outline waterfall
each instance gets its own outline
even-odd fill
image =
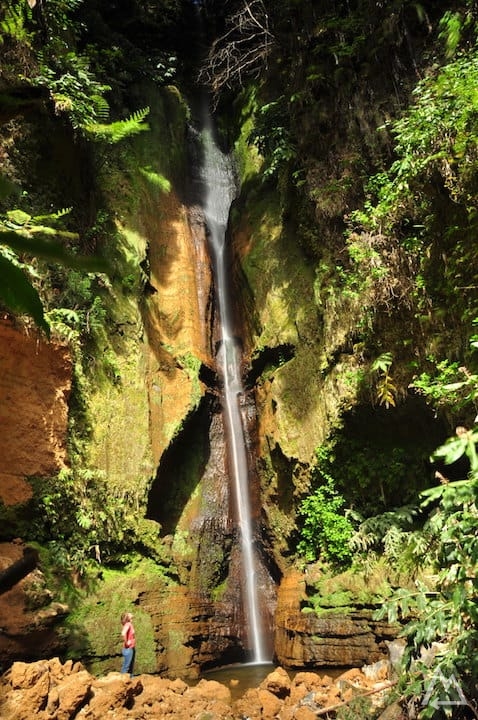
[[[241,399],[244,395],[241,373],[242,353],[240,343],[234,335],[227,263],[226,234],[230,207],[236,192],[231,158],[220,150],[215,141],[210,120],[207,116],[203,131],[203,145],[204,157],[202,171],[202,179],[205,190],[204,209],[214,273],[217,307],[220,326],[220,338],[217,359],[218,372],[222,382],[222,400],[223,416],[239,532],[242,563],[244,615],[252,654],[252,663],[268,663],[271,659],[266,657],[258,593],[257,568],[253,542],[251,512],[249,492],[249,476],[244,425],[241,409]]]

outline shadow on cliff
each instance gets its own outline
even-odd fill
[[[438,468],[431,464],[429,459],[434,450],[446,440],[448,434],[444,422],[436,418],[433,410],[419,397],[411,396],[395,408],[373,407],[369,405],[358,406],[344,415],[342,429],[329,453],[317,463],[318,477],[333,475],[338,490],[345,496],[348,505],[366,517],[381,513],[391,508],[415,503],[419,492],[437,483],[434,474]],[[460,462],[447,468],[451,479],[466,477],[467,471]]]
[[[192,496],[204,473],[209,457],[209,432],[211,412],[211,398],[207,396],[202,399],[197,410],[186,418],[180,431],[173,440],[168,449],[164,452],[149,494],[147,512],[147,518],[154,520],[160,524],[162,536],[173,534]]]

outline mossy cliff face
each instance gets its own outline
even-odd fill
[[[339,310],[333,301],[325,308],[317,301],[314,269],[310,261],[301,250],[293,234],[281,220],[281,211],[277,193],[263,189],[259,200],[246,198],[235,214],[234,241],[242,272],[240,279],[245,289],[245,306],[249,362],[262,368],[255,386],[255,394],[258,416],[259,466],[262,479],[263,505],[270,526],[275,535],[275,550],[278,558],[287,548],[287,538],[295,529],[295,509],[299,499],[310,488],[310,469],[314,464],[316,448],[325,442],[332,428],[338,424],[342,411],[355,403],[359,364],[352,354],[343,351],[344,340],[354,327],[360,313],[360,301]]]
[[[191,223],[184,197],[185,187],[183,180],[186,146],[187,108],[176,89],[169,88],[147,97],[151,104],[150,131],[137,140],[128,161],[127,173],[121,177],[116,174],[105,179],[108,198],[116,218],[116,231],[125,257],[131,254],[133,265],[144,267],[146,281],[145,294],[138,304],[136,296],[114,296],[117,333],[111,336],[111,347],[118,370],[118,382],[99,386],[91,398],[95,421],[91,452],[93,462],[104,470],[121,485],[137,481],[139,474],[146,483],[153,475],[161,457],[191,410],[197,406],[203,392],[198,373],[201,362],[207,361],[205,335],[199,300],[200,287],[207,297],[209,290],[208,270],[202,265],[202,274],[196,270],[200,262],[191,232]]]

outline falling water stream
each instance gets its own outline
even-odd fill
[[[242,354],[240,344],[234,335],[227,263],[226,234],[230,207],[236,192],[232,162],[229,156],[221,152],[214,139],[211,122],[208,116],[204,125],[203,136],[204,159],[202,173],[205,190],[204,210],[214,271],[217,307],[220,326],[220,340],[217,358],[218,371],[222,381],[222,404],[227,446],[240,535],[243,582],[243,606],[253,664],[270,662],[265,653],[261,620],[255,557],[253,542],[249,490],[249,477],[244,426],[241,410],[241,402],[244,392],[241,376],[241,364]]]

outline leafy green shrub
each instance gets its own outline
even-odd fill
[[[351,560],[351,551],[349,543],[353,533],[353,527],[350,521],[341,511],[345,502],[344,498],[335,490],[334,482],[331,477],[327,477],[325,483],[317,488],[313,494],[303,500],[298,511],[299,517],[303,519],[300,534],[301,538],[296,549],[308,562],[312,562],[319,558],[332,564],[347,565]]]
[[[74,128],[79,129],[92,122],[106,119],[109,115],[109,106],[104,96],[111,86],[99,82],[91,71],[89,65],[89,59],[74,52],[68,52],[61,56],[61,63],[56,66],[50,66],[45,60],[40,73],[34,80],[34,84],[48,87],[55,105],[55,112],[60,113],[66,113],[70,119]]]
[[[139,527],[136,518],[140,513],[131,513],[131,505],[138,507],[139,500],[126,491],[113,493],[105,477],[98,471],[65,469],[57,476],[50,478],[32,479],[34,494],[30,509],[32,520],[26,539],[46,547],[57,574],[68,576],[73,569],[77,576],[87,578],[90,567],[98,563],[124,563],[134,551],[134,547],[139,544]]]
[[[478,79],[478,52],[474,40],[466,51],[460,51],[452,60],[441,66],[437,62],[415,87],[414,102],[399,119],[386,124],[394,139],[395,160],[387,171],[376,174],[368,181],[367,198],[363,208],[350,214],[350,229],[378,237],[386,237],[388,242],[396,244],[407,257],[402,264],[409,283],[408,292],[402,296],[415,309],[416,317],[428,323],[431,304],[441,307],[447,322],[454,325],[475,316],[478,309],[475,290],[478,269],[475,242],[476,209],[475,202],[478,165],[476,111],[477,107],[476,90]],[[443,22],[448,23],[450,53],[458,41],[456,21],[450,18]]]
[[[358,221],[368,230],[386,232],[407,215],[425,214],[427,198],[415,181],[420,177],[422,182],[437,172],[442,176],[447,188],[454,199],[461,198],[464,202],[463,183],[469,179],[477,160],[476,147],[476,86],[478,78],[477,55],[472,53],[458,58],[422,80],[415,89],[416,101],[401,118],[392,124],[391,129],[395,139],[395,150],[398,156],[388,172],[377,174],[369,181],[369,192],[378,199],[366,203],[364,212],[355,213],[353,218]]]
[[[455,415],[466,409],[474,413],[474,405],[477,394],[476,385],[477,376],[471,373],[468,368],[458,362],[451,362],[447,360],[435,361],[431,357],[431,360],[435,366],[435,372],[424,372],[414,379],[411,385],[417,392],[425,397],[428,403],[437,409],[446,409]]]
[[[27,26],[30,21],[32,16],[31,9],[26,3],[18,1],[16,2],[8,3],[5,9],[0,11],[0,47],[4,42],[4,38],[10,38],[19,43],[28,44],[31,39],[31,32],[28,31]]]

